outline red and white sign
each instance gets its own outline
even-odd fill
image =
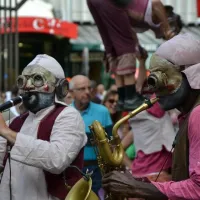
[[[40,33],[51,34],[61,36],[63,37],[76,39],[78,35],[78,28],[76,24],[67,22],[62,20],[53,18],[54,19],[49,19],[37,17],[38,18],[32,17],[19,17],[18,20],[18,32],[21,33]],[[7,28],[6,32],[10,31],[10,26],[12,26],[12,32],[15,32],[15,18],[12,18],[10,23],[10,19],[8,19],[6,20]],[[2,27],[1,28],[1,33],[5,33],[4,26]],[[5,20],[4,19],[0,19],[2,20],[2,25],[5,24]]]
[[[200,17],[200,0],[197,0],[197,17]]]

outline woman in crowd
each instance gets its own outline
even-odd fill
[[[117,112],[116,107],[119,97],[118,93],[116,92],[118,91],[110,90],[112,91],[108,91],[104,98],[102,102],[103,105],[107,107],[110,113],[112,121],[113,121],[113,125],[114,124],[121,118],[121,112]]]

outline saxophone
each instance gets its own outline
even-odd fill
[[[124,167],[122,163],[123,161],[124,154],[124,150],[122,144],[121,145],[121,140],[118,134],[118,130],[121,125],[122,124],[139,113],[149,108],[158,101],[158,98],[153,98],[149,100],[145,100],[145,102],[140,106],[118,121],[114,126],[112,132],[112,138],[109,139],[107,134],[102,126],[98,121],[94,121],[90,127],[89,126],[91,133],[92,131],[93,139],[94,149],[97,156],[98,165],[101,171],[102,176],[107,173],[113,170],[123,171]],[[120,197],[114,197],[113,194],[107,194],[106,200],[122,200],[122,198]]]
[[[101,171],[102,176],[111,171],[116,170],[123,171],[124,167],[122,163],[124,155],[124,150],[122,145],[121,140],[117,132],[120,126],[129,119],[133,117],[139,113],[149,108],[158,101],[158,98],[151,98],[153,99],[147,100],[140,106],[118,121],[114,126],[112,132],[112,138],[108,138],[108,136],[101,124],[97,121],[94,121],[90,127],[89,127],[92,134],[92,141],[91,141],[97,156],[98,165]],[[92,184],[91,174],[86,174],[72,187],[65,200],[99,200],[96,194],[91,190]],[[104,200],[124,200],[124,198],[114,196],[114,194],[107,194]]]

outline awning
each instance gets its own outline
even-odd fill
[[[99,33],[97,27],[98,26],[92,25],[79,25],[78,28],[78,38],[76,39],[71,39],[70,41],[72,45],[72,50],[78,50],[76,51],[83,50],[84,47],[87,47],[89,50],[104,51],[104,47]]]
[[[78,28],[78,38],[76,39],[71,39],[70,41],[72,45],[72,49],[75,50],[81,50],[85,47],[89,48],[89,50],[95,50],[104,51],[104,45],[103,45],[101,37],[97,28],[97,26],[93,25],[79,25]],[[140,34],[138,34],[138,37],[141,44],[147,51],[155,51],[157,48],[162,42],[162,40],[156,39],[153,32],[151,31],[147,31],[147,32]]]
[[[81,50],[85,47],[88,47],[90,51],[91,50],[95,50],[104,51],[104,46],[101,39],[100,35],[96,26],[94,25],[79,25],[78,28],[78,37],[79,38],[70,40],[73,50]],[[163,39],[156,39],[154,34],[153,31],[149,30],[150,31],[145,31],[147,32],[137,34],[140,43],[147,51],[151,52],[155,52],[156,50],[164,41]],[[189,27],[185,27],[182,29],[182,33],[189,32],[199,37],[200,39],[200,27],[196,26],[192,27],[188,26]]]
[[[77,38],[78,34],[77,25],[73,23],[66,22],[59,19],[51,18],[50,19],[39,17],[18,17],[18,29],[19,33],[39,33],[50,34],[62,37],[71,38]],[[7,27],[7,32],[10,32],[10,23],[12,26],[11,32],[12,31],[14,34],[15,30],[15,18],[11,18],[11,23],[9,17],[7,20],[7,24],[9,24]],[[4,33],[4,29],[2,26],[0,34],[1,33]]]
[[[104,46],[102,42],[102,40],[96,25],[79,25],[78,28],[78,38],[76,39],[71,39],[70,41],[72,45],[72,49],[75,50],[81,50],[85,47],[89,48],[89,50],[104,51]],[[147,32],[140,34],[138,34],[138,37],[141,45],[148,51],[155,51],[160,44],[161,44],[163,40],[157,39],[155,37],[153,32],[151,31],[147,31]]]
[[[190,32],[190,33],[194,35],[200,39],[200,26],[186,26],[188,27],[184,27],[182,31],[182,33]]]
[[[156,50],[163,41],[162,39],[156,39],[154,34],[153,31],[149,30],[150,31],[147,31],[143,33],[139,33],[137,34],[139,41],[140,45],[144,47],[147,51],[152,52],[156,51]]]

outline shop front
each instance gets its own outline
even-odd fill
[[[68,60],[69,50],[70,48],[69,39],[73,38],[73,39],[77,38],[77,25],[73,23],[68,23],[68,22],[53,18],[51,19],[40,17],[17,17],[17,22],[15,18],[4,20],[4,22],[8,25],[6,29],[4,27],[0,30],[1,36],[0,40],[1,46],[1,57],[0,62],[3,61],[2,65],[3,64],[7,66],[6,71],[4,66],[2,73],[7,78],[8,82],[8,88],[12,87],[15,83],[16,78],[15,74],[19,74],[20,74],[25,66],[38,54],[47,54],[54,57],[61,65],[66,73],[67,75],[68,65],[67,66]],[[9,40],[15,41],[15,44],[12,44],[14,48],[9,50],[10,52],[5,58],[6,49],[9,49]],[[18,63],[18,69],[14,68],[11,64],[10,59]],[[18,49],[18,56],[14,52],[17,47]],[[17,31],[18,37],[18,41],[15,40]],[[17,23],[18,28],[16,32],[15,28]],[[18,73],[14,70],[18,70]],[[14,58],[17,56],[19,58]]]

